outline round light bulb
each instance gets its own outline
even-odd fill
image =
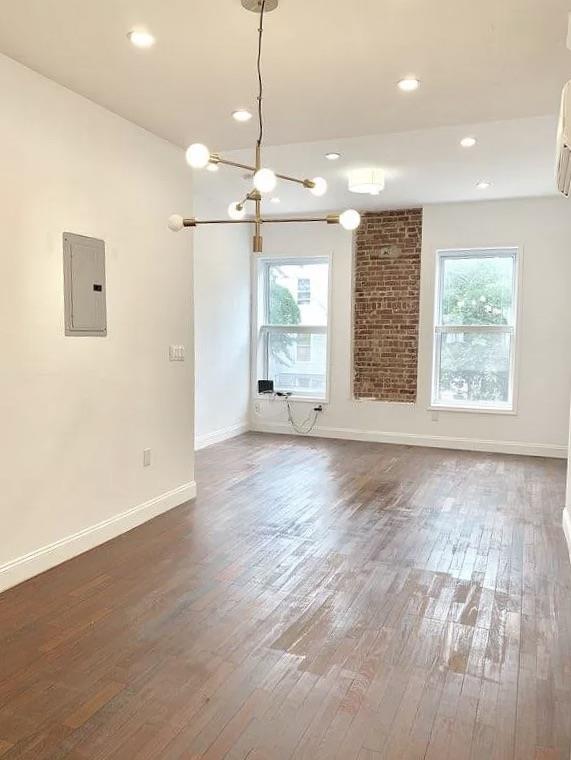
[[[340,215],[339,220],[340,223],[343,228],[349,231],[354,230],[359,227],[361,219],[360,215],[355,209],[350,209],[345,211]]]
[[[477,184],[477,188],[482,190],[489,189],[491,186],[491,182],[487,180],[480,180]]]
[[[228,214],[232,220],[240,220],[244,218],[246,213],[244,206],[238,208],[239,203],[231,203],[228,207]]]
[[[186,161],[191,167],[197,169],[206,167],[208,165],[210,158],[210,152],[206,146],[200,143],[197,143],[190,145],[186,152]]]
[[[169,217],[168,222],[168,227],[171,231],[176,232],[182,230],[184,225],[184,221],[182,215],[174,214]]]
[[[261,193],[267,193],[272,191],[275,189],[277,182],[277,178],[274,172],[270,169],[262,168],[255,173],[253,179],[254,187]]]
[[[145,31],[138,30],[133,30],[129,32],[127,36],[133,45],[139,48],[148,48],[152,47],[155,43],[155,39],[153,35]]]
[[[340,159],[341,158],[341,154],[337,152],[330,152],[325,154],[326,159],[330,161],[336,161]]]
[[[414,91],[418,89],[420,85],[420,81],[415,78],[406,78],[399,81],[397,86],[398,86],[400,90],[406,92],[410,92]]]
[[[324,195],[327,191],[328,186],[327,182],[324,178],[320,177],[314,177],[312,181],[314,183],[314,187],[310,188],[311,193],[315,196],[320,197]]]
[[[462,138],[460,142],[460,145],[465,148],[470,148],[475,146],[477,142],[476,138],[469,136]]]

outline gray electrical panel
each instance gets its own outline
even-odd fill
[[[65,335],[70,336],[107,336],[105,268],[105,243],[101,240],[65,232],[63,236],[65,308]]]

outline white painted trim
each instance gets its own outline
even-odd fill
[[[31,578],[120,535],[196,497],[196,482],[192,481],[96,524],[83,529],[74,534],[37,549],[0,566],[0,592]]]
[[[455,437],[439,436],[394,432],[368,431],[346,428],[336,428],[320,426],[312,431],[311,436],[416,446],[510,454],[556,458],[567,458],[567,446],[552,444],[519,442],[515,441],[502,441]],[[285,423],[259,423],[253,422],[252,431],[282,434],[295,434],[291,426]]]
[[[196,437],[195,442],[195,450],[203,449],[209,446],[232,438],[247,432],[250,428],[249,422],[243,422],[232,426],[214,431],[211,433]]]
[[[264,266],[268,264],[291,264],[301,261],[305,263],[315,263],[327,260],[328,266],[328,288],[327,321],[325,332],[327,339],[326,366],[326,394],[322,397],[315,400],[319,403],[328,404],[330,399],[332,356],[332,337],[334,333],[332,308],[333,302],[333,276],[334,256],[332,251],[308,255],[297,253],[287,255],[272,253],[265,254],[259,258],[252,257],[253,264],[251,271],[251,316],[250,375],[251,391],[250,396],[251,400],[259,396],[257,392],[257,381],[266,375],[262,362],[260,347],[263,329],[269,329],[265,319],[266,303],[260,303],[260,293],[265,293],[265,288],[261,283]],[[312,332],[315,328],[301,326],[293,326],[304,331]],[[304,400],[303,395],[295,394],[295,400]]]
[[[523,265],[524,245],[519,245],[492,247],[448,249],[436,249],[433,291],[433,331],[432,342],[431,407],[442,411],[479,412],[480,408],[477,404],[474,407],[448,404],[437,401],[437,389],[440,366],[439,360],[441,336],[447,332],[511,332],[512,338],[510,345],[510,399],[506,406],[492,407],[486,408],[486,413],[493,413],[517,415],[519,394],[519,353],[522,315],[523,273]],[[477,254],[486,257],[493,257],[498,254],[508,256],[513,252],[514,264],[514,279],[512,293],[512,300],[515,305],[513,324],[508,326],[461,325],[447,326],[442,325],[442,310],[441,295],[443,291],[444,259],[470,258]]]
[[[563,511],[563,520],[562,518],[563,529],[565,536],[569,553],[570,559],[571,561],[571,514],[570,507],[565,507]]]

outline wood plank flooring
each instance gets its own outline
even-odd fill
[[[299,760],[466,759],[569,760],[571,732],[571,570],[560,526],[565,468],[562,461],[362,443],[249,434],[197,453],[198,499],[0,596],[0,759],[15,758],[245,760]]]

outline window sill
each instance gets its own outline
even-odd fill
[[[328,398],[311,396],[299,395],[294,394],[289,396],[289,400],[296,402],[304,402],[306,403],[327,405],[329,403]],[[257,394],[257,400],[276,401],[284,401],[286,397],[282,396],[280,397],[270,394]]]
[[[517,411],[515,408],[487,407],[471,406],[439,405],[433,404],[426,409],[430,412],[452,412],[459,413],[504,415],[513,416],[517,415]]]

